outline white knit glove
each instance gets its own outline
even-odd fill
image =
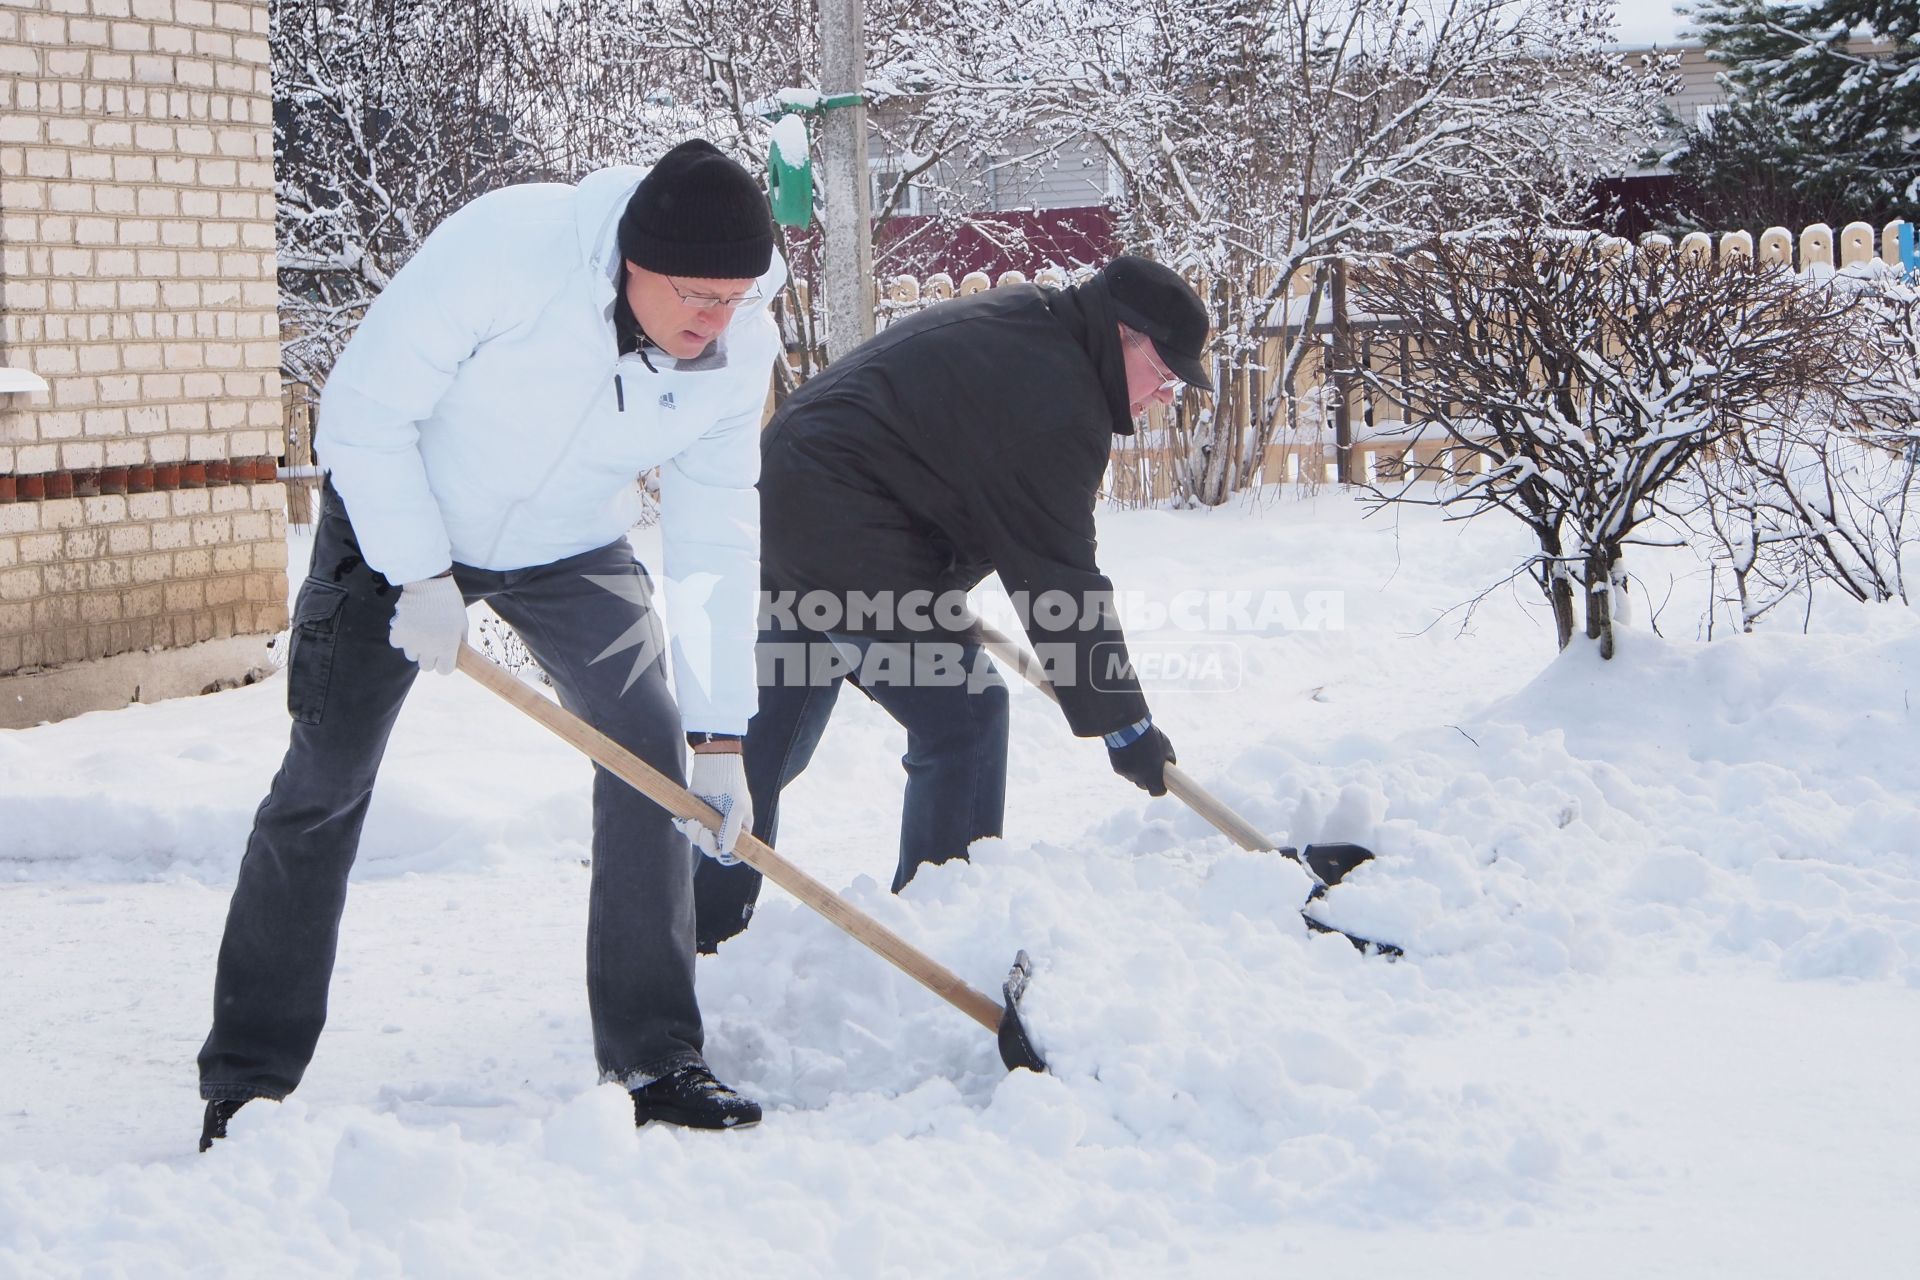
[[[743,756],[738,752],[695,753],[688,790],[723,815],[723,824],[718,834],[692,819],[676,818],[674,823],[700,852],[726,866],[736,865],[740,860],[732,852],[742,830],[751,830],[753,807],[747,784]]]
[[[390,642],[423,669],[448,674],[455,670],[459,651],[466,638],[467,624],[466,606],[459,587],[450,575],[409,583],[403,587],[390,627]]]

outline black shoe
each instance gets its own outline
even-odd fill
[[[226,1138],[228,1122],[247,1100],[208,1100],[204,1112],[202,1132],[198,1150],[203,1153],[208,1152],[215,1140]]]
[[[637,1126],[654,1121],[702,1129],[730,1129],[747,1127],[758,1123],[763,1118],[760,1106],[717,1081],[705,1065],[690,1065],[632,1091]]]

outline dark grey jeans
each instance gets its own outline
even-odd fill
[[[286,679],[292,730],[288,752],[256,817],[228,914],[216,975],[213,1026],[198,1059],[204,1099],[282,1098],[299,1084],[321,1032],[349,876],[384,748],[419,667],[390,645],[387,634],[399,591],[364,563],[343,505],[329,487],[318,524],[311,568],[295,606]],[[597,766],[593,786],[593,858],[587,938],[587,986],[600,1077],[633,1087],[701,1059],[702,1029],[694,992],[692,851],[663,809]],[[677,781],[684,781],[684,737],[665,673],[663,645],[629,689],[634,650],[592,660],[637,623],[661,629],[647,607],[588,578],[646,579],[626,541],[550,564],[500,573],[455,565],[454,576],[469,604],[483,599],[514,628],[558,690],[561,703]]]

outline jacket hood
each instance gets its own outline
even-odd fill
[[[604,293],[609,305],[622,262],[618,248],[618,224],[629,199],[649,170],[639,166],[614,166],[588,174],[575,187],[574,205],[575,223],[583,259],[596,284],[604,284]],[[782,256],[776,248],[767,271],[759,279],[759,299],[736,310],[728,328],[732,328],[763,312],[787,281],[787,270]]]

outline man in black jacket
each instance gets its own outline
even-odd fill
[[[1114,434],[1132,434],[1135,416],[1152,403],[1169,404],[1182,383],[1212,391],[1204,359],[1209,320],[1200,299],[1177,274],[1148,260],[1125,255],[1078,288],[1003,287],[933,307],[890,327],[810,381],[783,405],[763,434],[761,478],[763,609],[759,709],[745,739],[745,764],[758,837],[773,842],[780,790],[806,767],[845,679],[879,702],[908,731],[907,784],[895,892],[923,865],[963,856],[970,841],[1002,832],[1008,734],[1008,691],[982,650],[964,593],[997,571],[1049,672],[1074,733],[1105,738],[1115,771],[1157,796],[1174,750],[1148,714],[1112,604],[1112,583],[1098,570],[1093,510]],[[696,936],[703,951],[745,928],[761,879],[750,867],[704,860],[696,872]]]

